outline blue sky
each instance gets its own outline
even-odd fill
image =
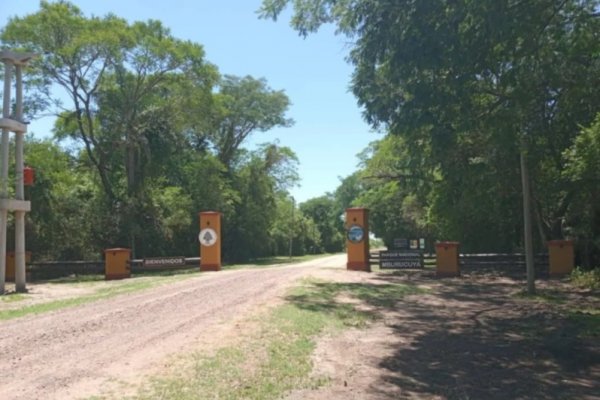
[[[355,156],[371,142],[380,138],[363,120],[355,98],[348,90],[352,68],[344,59],[349,51],[348,38],[334,35],[334,28],[329,26],[305,39],[299,36],[289,25],[289,17],[283,16],[276,22],[258,19],[256,11],[260,6],[261,0],[173,0],[167,1],[143,0],[72,0],[88,16],[92,15],[102,16],[111,12],[130,21],[153,19],[161,20],[175,37],[192,40],[204,46],[207,60],[216,65],[222,74],[245,75],[265,78],[273,89],[284,90],[293,103],[287,115],[297,121],[293,127],[255,134],[245,146],[252,148],[255,144],[276,140],[294,150],[300,161],[301,186],[290,190],[298,203],[336,189],[340,177],[344,177],[356,171],[358,160]],[[38,0],[2,0],[0,6],[0,24],[4,26],[10,16],[25,15],[36,11],[39,7]],[[33,121],[28,130],[38,136],[48,136],[51,126],[51,120]]]

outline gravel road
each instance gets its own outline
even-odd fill
[[[160,367],[168,357],[194,348],[218,345],[220,334],[243,334],[243,328],[236,321],[262,307],[278,302],[285,290],[299,278],[321,271],[326,267],[344,268],[346,255],[337,255],[284,267],[205,273],[189,279],[143,291],[53,312],[0,322],[0,399],[69,399],[86,397],[101,393],[114,392]]]

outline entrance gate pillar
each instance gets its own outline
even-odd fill
[[[351,270],[371,272],[369,257],[369,239],[368,216],[368,209],[364,208],[348,208],[346,211],[346,219],[345,226],[346,230],[347,264],[347,270]]]
[[[206,211],[204,212],[200,212],[200,232],[199,236],[200,248],[200,258],[201,256],[200,267],[201,271],[221,271],[221,213],[213,211]]]
[[[23,87],[22,70],[34,55],[33,53],[15,53],[3,49],[0,53],[0,60],[4,65],[4,75],[3,108],[0,120],[1,137],[0,142],[0,295],[4,294],[5,288],[7,251],[6,247],[8,215],[9,211],[14,212],[15,239],[14,264],[15,288],[16,292],[26,292],[26,270],[25,231],[25,214],[31,211],[31,203],[25,200],[23,179],[24,167],[23,151],[24,147],[24,137],[27,131],[27,127],[23,117]],[[14,195],[8,191],[9,176],[9,141],[11,132],[15,133],[15,186]],[[10,114],[12,110],[11,93],[13,68],[15,73],[16,85],[15,108],[14,113]]]

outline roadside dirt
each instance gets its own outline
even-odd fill
[[[525,282],[496,276],[467,276],[449,279],[436,279],[432,273],[407,272],[394,274],[361,276],[363,285],[390,283],[418,285],[429,289],[427,293],[408,296],[389,308],[381,307],[374,309],[380,319],[366,330],[353,329],[321,339],[313,358],[315,376],[329,376],[331,384],[317,390],[301,390],[290,394],[286,400],[371,399],[378,400],[401,399],[565,399],[600,400],[600,345],[597,332],[591,335],[586,325],[568,316],[578,309],[600,310],[600,294],[576,289],[561,281],[537,281],[537,291],[557,300],[552,302],[526,300],[517,295],[525,288]]]
[[[329,385],[315,390],[301,390],[289,394],[286,400],[315,399],[599,399],[600,365],[600,344],[597,336],[590,336],[585,325],[569,316],[576,309],[600,309],[600,298],[597,293],[578,291],[559,281],[537,281],[539,291],[558,301],[546,302],[526,300],[516,295],[525,287],[525,282],[499,276],[467,275],[460,278],[437,279],[428,271],[365,274],[345,271],[345,256],[333,256],[292,266],[202,274],[185,280],[140,292],[35,316],[0,322],[0,399],[76,399],[98,396],[118,399],[135,393],[137,385],[149,377],[172,369],[177,357],[198,349],[208,353],[237,340],[256,329],[256,321],[251,318],[284,301],[284,293],[301,278],[308,277],[362,285],[366,288],[393,283],[419,286],[427,292],[407,296],[390,305],[362,303],[344,294],[335,301],[350,302],[363,311],[371,312],[378,317],[367,329],[351,329],[319,338],[313,359],[315,376],[329,378]],[[52,293],[55,289],[31,286],[32,292],[40,295],[35,302],[76,294]]]
[[[325,274],[332,268],[341,269],[346,257],[339,255],[285,267],[200,274],[193,278],[143,291],[66,309],[0,322],[0,399],[73,399],[101,395],[118,398],[131,393],[144,377],[156,374],[173,355],[197,348],[209,349],[221,345],[230,337],[245,334],[243,322],[251,314],[282,301],[282,296],[287,288],[303,276]],[[62,296],[48,294],[45,289],[30,285],[31,293],[39,293],[47,300]]]

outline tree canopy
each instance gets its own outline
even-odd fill
[[[565,155],[579,139],[582,127],[590,127],[600,110],[600,39],[599,1],[595,0],[485,0],[433,1],[319,0],[264,0],[260,12],[262,17],[276,19],[288,5],[292,6],[291,26],[302,35],[308,35],[324,24],[334,23],[338,33],[348,36],[351,42],[348,60],[354,66],[351,87],[363,109],[365,117],[373,126],[403,138],[402,149],[390,150],[390,144],[379,144],[366,168],[367,174],[386,178],[390,185],[374,188],[363,200],[370,204],[378,204],[373,196],[391,201],[393,192],[405,199],[425,188],[430,192],[422,204],[428,211],[428,222],[436,235],[461,241],[467,250],[521,249],[524,241],[513,223],[523,217],[519,205],[519,170],[530,164],[532,204],[538,247],[548,240],[573,235],[568,216],[582,190],[591,190],[566,168],[571,161]],[[590,240],[579,235],[578,246],[590,255]],[[403,213],[403,200],[395,199],[397,213]],[[595,216],[594,206],[577,202]],[[378,168],[381,157],[386,159],[385,170]],[[526,163],[519,168],[519,152]],[[414,187],[415,180],[423,182],[420,189]],[[594,253],[598,258],[599,246],[595,245]],[[435,184],[424,184],[433,177]]]

